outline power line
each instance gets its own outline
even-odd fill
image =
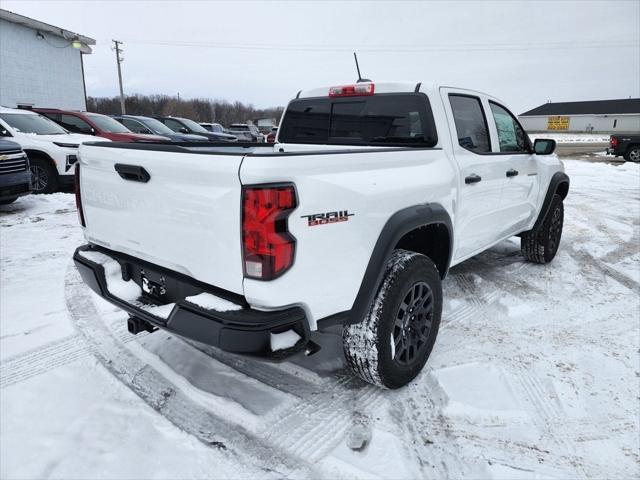
[[[198,48],[227,49],[269,51],[333,52],[339,52],[356,50],[364,52],[415,53],[423,52],[476,51],[511,51],[559,49],[592,49],[633,47],[640,48],[640,43],[625,40],[597,42],[593,41],[585,42],[572,41],[562,42],[540,42],[523,44],[505,43],[483,43],[427,45],[365,45],[361,46],[347,45],[332,45],[310,44],[286,45],[248,44],[186,41],[143,40],[130,40],[126,42],[132,44]]]

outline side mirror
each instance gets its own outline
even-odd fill
[[[185,134],[189,133],[189,130],[187,128],[183,127],[182,126],[179,130],[180,133],[184,133]]]
[[[0,129],[0,136],[4,136],[7,137],[11,136],[7,130],[6,129],[2,129],[1,131]]]
[[[90,128],[89,132],[87,132],[91,135],[95,135],[95,133],[96,133],[94,128]]]
[[[534,143],[534,150],[535,154],[540,155],[547,155],[551,154],[555,151],[556,145],[556,141],[552,139],[536,139]]]

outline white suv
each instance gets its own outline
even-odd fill
[[[4,108],[0,108],[0,136],[18,143],[27,155],[29,159],[32,176],[33,193],[53,193],[61,186],[73,184],[73,171],[72,166],[76,163],[79,144],[88,141],[97,141],[96,137],[90,135],[72,134],[48,118],[28,110]]]

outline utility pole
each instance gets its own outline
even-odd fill
[[[119,55],[124,51],[119,47],[123,42],[112,40],[114,44],[114,48],[116,55],[118,72],[120,93],[121,110],[123,115],[127,114],[126,113],[125,108],[125,100],[123,90],[122,76],[121,69],[121,63],[125,60]]]

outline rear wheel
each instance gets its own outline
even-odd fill
[[[625,160],[635,162],[640,162],[640,146],[634,146],[630,148],[629,148],[625,154],[624,156]]]
[[[44,194],[56,192],[58,189],[59,184],[57,171],[55,169],[47,160],[39,157],[33,157],[29,159],[30,163],[31,176],[33,193],[38,194]]]
[[[423,255],[404,250],[395,250],[387,265],[384,278],[367,316],[361,323],[345,326],[343,330],[343,347],[347,361],[354,373],[366,382],[382,387],[393,389],[401,387],[413,380],[423,368],[433,348],[439,327],[442,307],[442,293],[439,272],[431,259]]]
[[[564,212],[562,196],[555,194],[553,198],[549,209],[543,222],[537,229],[525,232],[521,236],[521,250],[524,256],[530,261],[543,264],[550,262],[556,255],[562,235]]]

